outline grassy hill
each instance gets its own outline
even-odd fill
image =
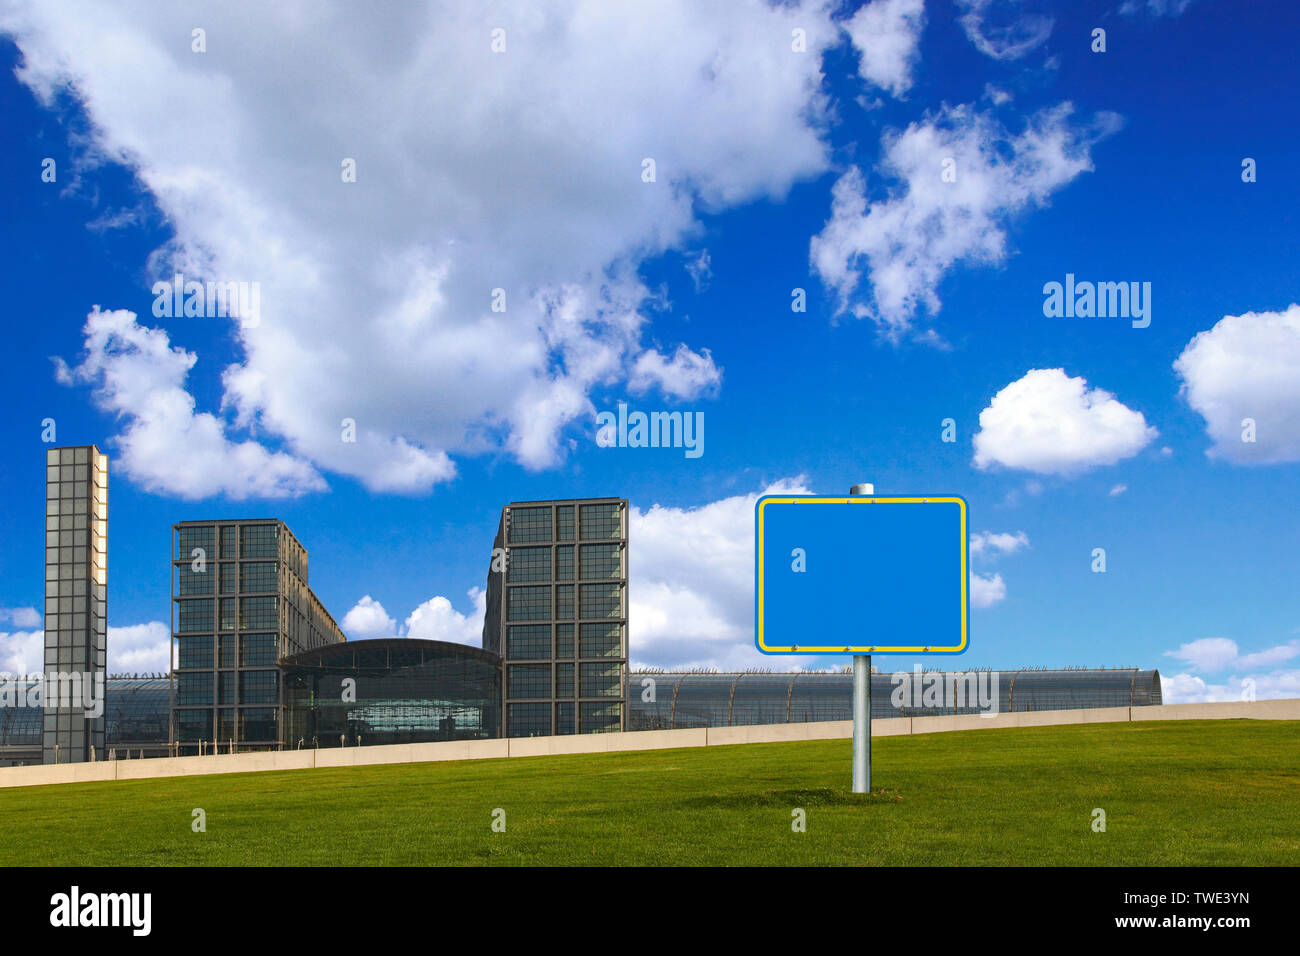
[[[849,794],[850,742],[818,741],[623,753],[378,766],[0,789],[0,865],[690,865],[1037,865],[1293,865],[1300,856],[1300,722],[1234,720],[1097,724],[891,737],[873,741],[875,793]],[[195,807],[206,813],[206,833],[190,828]],[[791,831],[796,808],[806,814],[806,832]],[[1106,832],[1093,832],[1093,812],[1105,810]],[[492,830],[493,813],[504,809],[506,832]]]

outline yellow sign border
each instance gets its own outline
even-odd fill
[[[953,496],[913,497],[864,496],[843,497],[776,496],[764,498],[759,502],[756,520],[757,529],[756,568],[756,643],[759,650],[768,653],[800,653],[807,654],[848,653],[862,654],[877,653],[960,653],[965,650],[968,642],[968,616],[969,582],[967,563],[967,505],[963,498]],[[763,597],[764,572],[763,563],[764,508],[769,504],[877,504],[899,504],[954,503],[959,505],[960,515],[962,596],[961,601],[961,642],[955,646],[838,645],[832,646],[806,646],[770,647],[764,643]]]

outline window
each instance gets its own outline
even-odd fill
[[[183,527],[179,529],[179,559],[189,561],[194,559],[193,550],[202,549],[204,561],[216,559],[215,546],[215,528],[211,526],[202,527]]]
[[[278,702],[278,672],[274,670],[256,670],[239,672],[240,690],[240,702],[247,704],[273,704]]]
[[[214,631],[213,600],[185,600],[179,602],[179,632]]]
[[[574,625],[570,623],[558,623],[556,627],[556,658],[573,658],[575,644],[574,639]]]
[[[574,579],[574,546],[560,546],[556,548],[556,568],[555,579],[561,581],[570,581]]]
[[[212,710],[177,710],[176,722],[177,736],[178,740],[184,742],[196,742],[200,740],[210,740],[212,735]]]
[[[278,556],[277,543],[277,536],[278,526],[273,523],[263,525],[247,525],[242,527],[241,550],[241,558],[274,558]]]
[[[277,562],[246,562],[241,565],[240,572],[240,592],[274,592],[278,590],[277,571]]]
[[[236,606],[236,598],[230,597],[228,598],[224,597],[220,599],[221,612],[220,621],[220,630],[225,631],[230,631],[235,630],[237,625]]]
[[[178,594],[183,595],[210,595],[214,593],[214,584],[215,574],[205,563],[203,572],[195,572],[192,563],[186,563],[179,566],[179,585]]]
[[[240,630],[264,630],[277,628],[276,597],[240,597]]]
[[[581,641],[580,654],[581,658],[621,657],[621,625],[601,623],[582,623],[581,628]]]
[[[507,580],[512,583],[523,582],[550,581],[550,547],[545,547],[511,548],[508,553],[508,566]]]
[[[276,712],[274,708],[249,708],[240,710],[240,734],[238,738],[242,741],[273,742],[277,740],[277,731]]]
[[[213,705],[213,677],[212,672],[204,672],[186,673],[176,673],[177,705]]]
[[[545,736],[551,734],[550,718],[551,704],[547,702],[540,703],[513,703],[508,705],[509,736],[514,737]]]
[[[277,659],[276,648],[276,635],[272,633],[256,633],[240,635],[240,667],[274,665]]]
[[[621,664],[617,662],[581,663],[579,696],[584,698],[603,697],[621,697]]]
[[[571,698],[574,696],[574,665],[570,663],[558,663],[556,667],[556,687],[555,696]]]
[[[219,666],[222,668],[232,668],[236,666],[236,637],[232,634],[224,634],[219,636]]]
[[[220,704],[235,704],[235,672],[218,672],[218,691],[217,702]]]
[[[547,659],[551,658],[551,642],[550,625],[519,625],[507,627],[507,660]]]
[[[237,557],[237,528],[228,526],[220,529],[221,547],[220,558],[233,558]]]
[[[585,540],[620,537],[621,530],[620,509],[619,502],[610,503],[583,505],[581,509],[581,539]]]
[[[178,667],[183,669],[188,668],[213,668],[213,639],[211,635],[182,636],[178,640]]]
[[[590,702],[582,702],[581,707],[581,733],[617,732],[621,729],[622,703]]]
[[[581,584],[581,617],[585,619],[604,618],[617,618],[622,616],[621,585],[615,584]]]
[[[535,699],[551,697],[551,666],[547,664],[515,664],[507,667],[508,683],[507,696],[511,699]]]
[[[581,564],[580,577],[584,580],[622,578],[621,546],[617,544],[600,544],[598,545],[584,545],[581,549]]]
[[[551,540],[551,510],[549,506],[540,507],[512,507],[509,512],[509,534],[508,539],[510,543],[529,542],[543,542]]]
[[[574,585],[556,585],[556,618],[561,619],[572,619],[575,613],[574,604]]]
[[[557,531],[556,538],[561,541],[573,541],[575,536],[575,514],[573,505],[561,505],[556,508]]]
[[[236,570],[237,566],[234,562],[225,562],[220,565],[220,591],[224,594],[233,594],[237,592],[237,574]]]
[[[549,620],[551,616],[551,588],[547,586],[516,586],[508,588],[508,598],[507,621]]]
[[[555,706],[555,735],[566,735],[575,733],[575,705],[571,702],[558,702]]]

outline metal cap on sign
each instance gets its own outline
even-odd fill
[[[859,483],[851,486],[850,495],[874,495],[874,484],[870,483]]]

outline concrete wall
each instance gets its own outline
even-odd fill
[[[448,742],[108,761],[55,765],[0,768],[0,788],[80,782],[383,764],[631,751],[825,739],[846,739],[852,736],[852,721],[804,723]],[[986,717],[975,715],[877,719],[872,722],[872,737],[971,730],[1109,722],[1204,719],[1231,719],[1300,720],[1300,699],[1007,713]]]

